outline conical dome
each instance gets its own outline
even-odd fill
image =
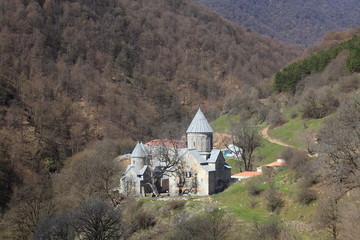
[[[206,118],[202,112],[200,108],[199,109],[191,123],[187,130],[187,133],[212,133],[214,132],[212,128]]]
[[[142,143],[138,142],[133,151],[131,155],[132,158],[145,158],[147,156],[146,151]]]

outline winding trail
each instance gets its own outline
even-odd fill
[[[279,145],[292,148],[296,148],[296,147],[285,143],[277,139],[271,138],[268,134],[269,127],[267,127],[263,129],[260,132],[261,136],[265,139],[269,141],[278,145]]]

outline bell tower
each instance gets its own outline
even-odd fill
[[[200,108],[199,108],[194,118],[188,128],[186,132],[187,134],[187,148],[190,149],[194,149],[198,151],[200,155],[204,157],[206,160],[210,155],[210,153],[213,148],[213,132],[214,132]]]
[[[134,165],[137,170],[141,170],[146,164],[147,153],[146,152],[144,145],[140,142],[138,142],[133,151],[131,155],[131,165]]]

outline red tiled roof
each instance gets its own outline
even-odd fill
[[[246,171],[244,172],[238,173],[234,175],[231,176],[233,177],[250,177],[260,175],[262,174],[262,172],[252,171]]]
[[[269,164],[265,165],[265,166],[269,167],[284,166],[285,164],[285,162],[282,162],[277,161],[273,162]]]
[[[284,162],[280,161],[276,161],[262,166],[260,166],[256,168],[268,167],[272,167],[283,166],[287,163],[283,161]]]

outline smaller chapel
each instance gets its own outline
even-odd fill
[[[161,149],[166,148],[168,154],[175,156],[179,160],[176,165],[161,174],[161,178],[156,182],[157,190],[161,193],[169,194],[170,196],[187,195],[209,195],[221,192],[229,186],[231,177],[231,167],[227,164],[221,151],[213,147],[213,130],[200,108],[186,131],[186,145],[180,143],[176,140],[176,144],[169,144],[169,141],[154,140],[145,144],[138,142],[131,155],[131,161],[120,180],[120,192],[125,195],[142,196],[152,193],[151,182],[155,174],[160,174],[157,169],[163,165],[161,153]]]

